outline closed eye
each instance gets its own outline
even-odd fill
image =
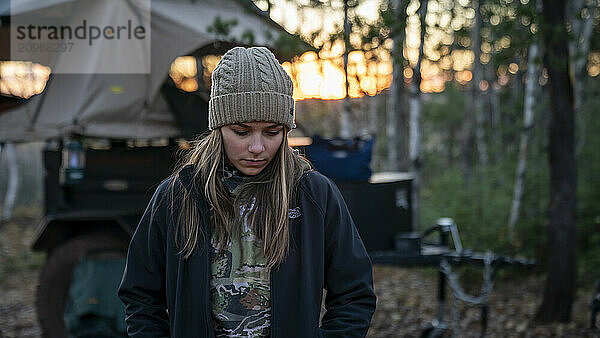
[[[280,133],[282,129],[277,129],[279,130],[274,130],[266,131],[265,133],[269,136],[276,136]]]
[[[242,131],[233,129],[233,130],[236,135],[243,136],[247,135],[250,132],[246,131]]]

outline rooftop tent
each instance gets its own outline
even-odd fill
[[[167,78],[170,64],[178,56],[191,54],[200,50],[207,52],[222,52],[234,44],[244,44],[251,32],[251,40],[246,44],[263,45],[276,49],[277,42],[282,36],[289,37],[288,33],[257,8],[251,1],[239,0],[204,0],[200,1],[180,0],[152,0],[150,8],[150,55],[141,45],[130,51],[142,63],[146,63],[150,70],[149,74],[104,74],[100,72],[87,74],[52,73],[42,94],[33,97],[19,107],[0,112],[0,142],[41,140],[75,134],[94,137],[117,138],[147,138],[180,136],[180,131],[161,89]],[[4,1],[0,7],[0,15],[4,24],[10,13],[10,20],[36,11],[52,22],[59,23],[68,20],[69,12],[77,10],[79,2],[91,0],[19,0],[11,10]],[[131,15],[136,13],[120,13],[122,7],[110,8],[117,1],[109,1],[101,9],[90,14],[110,22],[111,18],[120,15]],[[87,69],[97,69],[99,62],[97,55],[83,55],[76,60],[85,60]],[[210,29],[219,22],[233,22],[226,34]],[[0,49],[7,50],[7,25],[3,24],[0,45]],[[50,67],[60,67],[65,61],[59,53]],[[98,39],[99,44],[109,42]],[[135,12],[136,6],[132,5],[130,9]],[[127,0],[131,5],[136,0]],[[5,54],[0,59],[8,59]]]

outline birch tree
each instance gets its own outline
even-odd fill
[[[388,102],[387,117],[386,133],[388,145],[387,160],[389,170],[400,170],[404,171],[408,170],[407,151],[407,147],[408,131],[406,127],[408,118],[405,107],[405,88],[403,71],[405,59],[403,55],[406,32],[407,7],[409,0],[393,0],[389,2],[389,10],[393,15],[387,23],[390,29],[393,42],[392,56],[393,64],[393,78]]]
[[[411,88],[409,134],[409,153],[411,169],[413,176],[412,194],[413,222],[414,230],[419,229],[420,186],[422,161],[421,142],[421,120],[422,102],[420,84],[421,86],[421,66],[424,55],[424,46],[426,26],[426,19],[428,0],[421,0],[418,12],[420,20],[420,40],[418,60],[414,70],[414,80]]]
[[[591,34],[593,30],[593,26],[592,15],[595,10],[592,6],[587,7],[584,0],[572,0],[567,9],[568,20],[572,28],[571,33],[572,37],[569,43],[569,53],[572,72],[574,76],[573,86],[575,111],[580,113],[583,93],[583,85],[585,80],[586,72],[585,68],[590,47]],[[585,142],[585,124],[579,124],[578,132],[577,152],[579,153],[581,148]],[[598,6],[598,1],[594,1]],[[583,119],[578,120],[583,121]]]
[[[483,167],[487,166],[488,160],[487,147],[485,142],[484,115],[482,107],[482,98],[480,84],[483,78],[483,70],[480,59],[481,55],[481,14],[479,4],[479,0],[472,0],[473,9],[475,13],[474,22],[471,32],[471,42],[474,55],[472,70],[473,74],[471,100],[471,107],[476,123],[475,133],[479,164]]]
[[[484,68],[484,75],[489,84],[488,96],[490,111],[489,115],[491,127],[490,136],[492,144],[492,148],[494,149],[494,154],[502,155],[502,152],[497,150],[500,148],[502,142],[501,138],[502,132],[501,113],[499,95],[499,91],[496,87],[496,75],[494,70],[496,66],[493,62],[495,54],[493,48],[490,52],[490,61]],[[490,32],[489,41],[494,41],[494,35],[492,29]]]
[[[585,5],[585,0],[572,0],[571,5],[567,6],[569,19],[568,19],[572,29],[572,38],[569,43],[569,53],[571,66],[574,76],[573,86],[575,110],[579,112],[581,105],[583,90],[583,82],[585,75],[585,67],[587,62],[587,58],[590,47],[591,34],[593,30],[592,14],[595,9]]]
[[[523,113],[523,127],[520,138],[519,155],[515,178],[513,199],[512,201],[508,225],[508,234],[510,239],[514,239],[514,228],[519,219],[519,214],[525,183],[525,175],[527,163],[527,152],[530,135],[530,131],[533,126],[534,108],[536,102],[535,91],[538,75],[538,67],[536,61],[539,51],[539,46],[536,38],[531,44],[528,51],[527,74],[527,80],[525,88],[524,106]]]
[[[344,97],[343,106],[340,123],[340,136],[343,138],[350,138],[351,134],[351,124],[350,120],[351,112],[349,92],[348,69],[348,59],[350,44],[350,38],[351,27],[350,22],[348,16],[349,5],[348,0],[344,0],[344,24],[343,28],[344,32],[344,53],[343,57],[344,63],[344,72],[346,77],[345,88],[346,92],[346,96]]]

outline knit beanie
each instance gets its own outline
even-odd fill
[[[293,84],[291,79],[270,51],[264,47],[236,47],[227,51],[220,61],[212,74],[211,97],[209,101],[209,129],[213,130],[228,124],[257,121],[264,121],[280,123],[290,129],[294,129],[294,115]]]

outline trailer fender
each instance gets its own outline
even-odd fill
[[[63,214],[47,215],[41,220],[34,233],[31,242],[31,246],[34,251],[43,251],[50,252],[61,243],[68,239],[88,233],[105,233],[126,240],[130,239],[141,215],[134,214],[126,215],[115,215],[84,213],[71,213],[69,214]]]

